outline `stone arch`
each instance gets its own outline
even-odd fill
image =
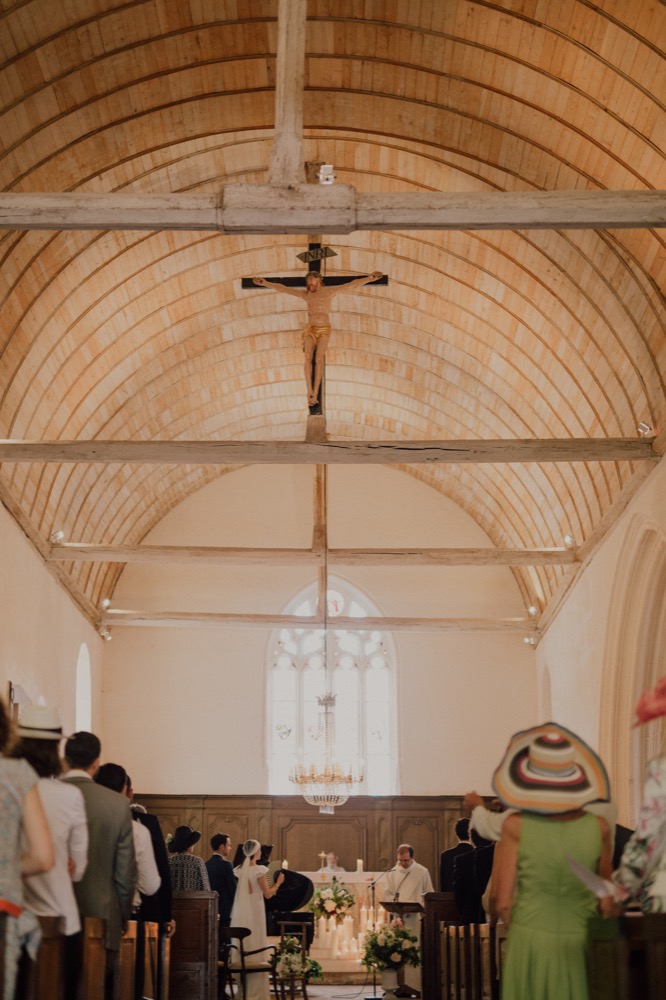
[[[617,563],[618,571],[611,597],[604,663],[600,741],[602,756],[609,767],[619,821],[632,826],[639,807],[646,764],[659,750],[665,728],[663,721],[637,728],[633,727],[633,710],[640,693],[653,685],[663,673],[666,656],[666,538],[663,531],[643,517],[637,515],[631,522]]]

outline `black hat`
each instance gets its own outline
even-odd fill
[[[179,853],[184,851],[198,842],[201,837],[201,833],[192,829],[190,825],[183,825],[176,828],[173,837],[168,845],[170,853]]]

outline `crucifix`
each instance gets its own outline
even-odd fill
[[[331,334],[329,311],[331,300],[342,288],[351,289],[368,284],[388,285],[388,277],[377,271],[369,275],[357,277],[334,276],[324,278],[321,273],[321,261],[327,257],[336,255],[334,250],[317,242],[311,241],[306,251],[297,255],[309,268],[305,277],[264,278],[260,277],[242,279],[242,288],[262,287],[275,289],[299,298],[305,302],[308,310],[307,323],[302,335],[308,407],[311,415],[322,414],[324,360]]]

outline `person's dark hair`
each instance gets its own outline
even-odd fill
[[[25,759],[33,768],[40,777],[56,777],[62,773],[62,763],[58,751],[58,742],[54,740],[48,740],[19,737],[6,756],[15,759]]]
[[[324,284],[324,277],[320,272],[316,271],[309,271],[306,275],[306,282],[309,277],[314,277],[318,278],[321,284]]]
[[[213,851],[217,851],[220,846],[226,845],[230,837],[227,834],[217,833],[211,837],[210,842],[211,847]]]
[[[67,741],[65,745],[65,759],[71,768],[88,769],[93,762],[98,759],[101,753],[101,744],[99,738],[94,734],[83,730],[74,734]]]
[[[411,858],[415,857],[414,856],[414,846],[404,843],[398,846],[397,852],[398,854],[405,851],[408,851]]]
[[[0,698],[0,753],[4,752],[10,741],[11,728],[9,715],[6,708],[4,701]]]
[[[464,841],[469,839],[470,822],[469,818],[463,817],[458,820],[455,825],[455,833],[459,840]]]
[[[125,789],[127,776],[125,769],[121,766],[114,763],[104,763],[98,770],[94,778],[95,782],[116,792],[123,793]]]
[[[243,863],[245,859],[245,856],[243,852],[243,844],[239,843],[237,846],[232,864],[232,868],[240,867]]]
[[[470,833],[470,837],[474,846],[478,848],[483,847],[490,846],[493,842],[482,837],[478,833],[474,828],[471,828]]]

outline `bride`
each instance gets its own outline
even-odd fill
[[[247,840],[243,845],[242,850],[244,858],[242,865],[234,870],[238,880],[231,916],[231,927],[247,927],[252,933],[245,940],[246,951],[264,948],[267,942],[266,927],[266,914],[263,900],[272,898],[278,891],[285,877],[281,871],[270,888],[268,884],[267,877],[268,868],[257,863],[261,853],[261,844],[255,840]],[[247,982],[247,1000],[268,1000],[269,988],[267,976],[254,973],[249,976]],[[266,961],[265,956],[250,956],[259,961]]]

